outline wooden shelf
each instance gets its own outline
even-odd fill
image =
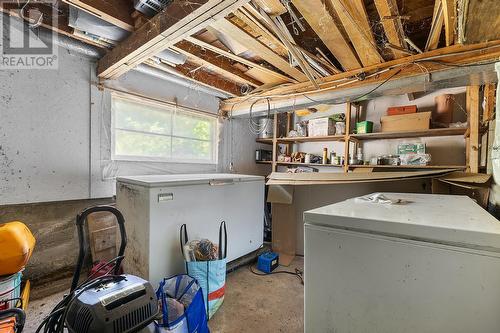
[[[368,140],[389,139],[406,138],[423,137],[446,136],[460,135],[464,135],[466,131],[466,128],[436,128],[438,129],[433,129],[414,131],[390,132],[381,132],[361,134],[351,134],[350,137],[359,140]]]
[[[318,167],[344,167],[341,165],[324,164],[314,163],[305,163],[287,162],[277,162],[277,165],[288,166],[299,166]]]
[[[464,169],[467,167],[463,165],[349,165],[349,169],[362,168],[387,169]]]
[[[272,164],[272,161],[256,161],[257,164]]]
[[[342,141],[342,143],[345,139],[345,135],[333,135],[331,136],[324,136],[302,137],[289,137],[277,138],[277,142],[280,143],[294,143],[313,142],[317,142],[338,141]],[[258,138],[255,142],[267,144],[272,144],[273,140],[272,138]]]

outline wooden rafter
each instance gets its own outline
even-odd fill
[[[229,59],[220,56],[216,53],[184,40],[177,43],[171,48],[176,51],[186,55],[187,56],[196,59],[198,64],[206,66],[210,68],[214,71],[234,81],[256,87],[262,85],[262,83],[245,74],[245,73],[234,66]]]
[[[208,71],[204,68],[188,62],[182,65],[178,65],[174,68],[166,64],[149,59],[143,63],[147,65],[169,73],[173,73],[177,75],[192,81],[194,86],[198,84],[215,89],[221,92],[234,97],[241,95],[241,86],[230,80],[224,78],[218,75],[216,75]]]
[[[378,14],[379,14],[385,33],[389,44],[401,48],[406,49],[406,44],[404,38],[404,33],[402,23],[399,14],[399,12],[396,0],[374,0]],[[392,51],[395,58],[400,58],[406,56],[404,52],[393,50]]]
[[[230,12],[235,10],[249,0],[192,0],[188,1],[178,0],[174,0],[167,9],[158,14],[144,24],[130,36],[105,55],[98,63],[98,75],[102,78],[116,78],[135,66],[186,37],[195,33],[206,27],[212,21],[224,17]]]
[[[459,64],[463,65],[470,64],[497,59],[500,55],[500,41],[494,41],[464,46],[462,45],[455,45],[382,63],[355,70],[344,72],[317,80],[323,92],[327,89],[331,89],[331,91],[368,85],[375,83],[382,82],[387,79],[396,79],[422,75],[422,66],[425,66],[426,72],[430,73],[447,69],[450,67],[444,64]],[[307,93],[314,99],[315,97],[314,88],[310,83],[304,82],[286,86],[273,88],[259,94],[259,97],[264,98],[267,96],[281,96],[271,98],[271,105],[280,101],[292,100],[289,94],[296,94],[302,96]],[[255,100],[242,100],[235,98],[223,102],[221,108],[225,110],[234,106],[234,111],[248,109],[248,104]],[[360,81],[352,78],[363,73],[367,74],[380,73]],[[432,62],[425,62],[427,58],[434,59]],[[434,62],[438,59],[442,64]]]
[[[134,23],[131,14],[132,11],[131,2],[128,1],[116,0],[62,0],[65,2],[89,13],[101,19],[117,26],[123,29],[130,31],[134,31]]]
[[[453,44],[455,39],[456,17],[456,7],[455,0],[442,0],[442,7],[444,20],[445,30],[445,34],[446,46],[449,46]]]
[[[292,0],[293,5],[294,5],[325,45],[340,63],[345,70],[349,70],[362,67],[354,51],[346,39],[345,39],[329,11],[321,0],[309,0],[305,1],[301,0]]]
[[[271,15],[275,16],[276,15],[280,15],[284,14],[287,10],[286,9],[280,1],[281,0],[254,0],[255,3],[268,14]]]
[[[424,49],[425,51],[432,50],[436,49],[438,46],[440,37],[444,23],[442,0],[435,0],[435,4],[431,26],[428,38]]]
[[[288,61],[279,56],[266,46],[251,36],[242,29],[226,19],[221,19],[212,24],[212,27],[222,32],[231,38],[245,45],[267,62],[279,69],[291,77],[299,81],[304,81],[308,79],[303,73],[290,65]]]
[[[379,53],[369,24],[367,13],[362,0],[328,0],[337,13],[352,43],[363,66],[371,65],[383,62],[384,60]]]
[[[284,82],[297,82],[297,81],[282,74],[272,70],[266,67],[251,61],[243,57],[239,56],[227,51],[221,49],[211,44],[202,41],[194,37],[186,37],[186,40],[192,43],[202,47],[205,49],[210,50],[232,60],[236,61],[245,65],[256,69],[261,72],[274,77],[278,80]]]

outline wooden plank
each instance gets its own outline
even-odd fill
[[[364,3],[359,1],[333,0],[328,0],[332,5],[339,17],[352,43],[363,66],[371,65],[383,62],[384,60],[379,53],[371,31]]]
[[[374,0],[375,5],[380,17],[387,39],[390,44],[404,49],[406,48],[406,44],[404,40],[404,32],[399,13],[396,0]],[[392,50],[393,55],[397,59],[405,56],[405,53],[397,50]]]
[[[277,164],[278,144],[277,140],[278,130],[278,113],[275,112],[273,118],[273,131],[272,148],[272,172],[276,172],[277,170]]]
[[[332,135],[330,136],[321,136],[299,137],[295,137],[277,138],[278,142],[288,143],[289,142],[301,142],[299,143],[308,142],[318,142],[339,141],[344,141],[344,135]]]
[[[455,0],[442,0],[442,7],[444,20],[445,30],[445,34],[446,46],[449,46],[453,44],[455,39],[456,19],[456,7]]]
[[[178,52],[185,54],[186,56],[195,58],[200,63],[228,78],[235,81],[255,87],[262,85],[262,83],[245,74],[245,73],[234,66],[228,58],[221,57],[216,53],[186,41],[180,41],[173,46],[172,49]]]
[[[288,11],[286,9],[280,1],[281,0],[254,0],[255,3],[262,9],[267,13],[274,16],[283,14]]]
[[[469,136],[469,152],[468,156],[469,160],[469,171],[473,173],[479,173],[479,160],[480,138],[480,103],[479,99],[480,91],[480,86],[476,85],[474,86],[468,86],[466,90],[466,110],[468,114],[470,135]]]
[[[279,69],[291,77],[300,81],[304,81],[308,79],[303,73],[290,65],[287,60],[285,60],[259,41],[255,39],[246,32],[232,22],[231,22],[226,19],[222,19],[213,23],[212,27],[224,33],[233,39],[245,45],[267,62]]]
[[[356,54],[346,39],[345,39],[329,11],[321,0],[310,0],[306,1],[300,0],[292,0],[293,5],[294,5],[325,45],[340,63],[345,70],[349,70],[363,67],[357,58]]]
[[[489,121],[494,119],[495,108],[496,100],[496,84],[488,84],[484,86],[484,87],[485,109],[484,107],[482,121],[484,123],[490,122]]]
[[[97,69],[99,77],[105,79],[115,78],[158,53],[183,39],[187,36],[194,34],[207,26],[214,20],[222,18],[230,12],[236,9],[249,0],[193,0],[189,1],[175,0],[168,6],[168,9],[158,14],[151,19],[99,60]]]
[[[225,57],[241,63],[245,65],[249,66],[267,75],[273,76],[278,82],[297,82],[297,81],[287,76],[272,70],[266,67],[251,61],[247,59],[227,51],[223,50],[218,47],[200,40],[194,37],[186,37],[185,41],[186,40],[192,43],[200,46],[206,49],[217,53]]]
[[[182,65],[178,65],[174,68],[162,63],[158,63],[152,60],[147,60],[143,63],[150,66],[169,73],[173,73],[191,81],[195,84],[199,84],[214,89],[231,96],[241,96],[241,86],[232,81],[209,72],[199,66],[194,65],[188,62]]]
[[[349,168],[349,156],[350,142],[349,137],[350,133],[351,121],[351,114],[352,108],[351,102],[347,102],[346,105],[345,117],[346,117],[345,127],[344,148],[344,172],[348,172]]]
[[[133,10],[131,1],[115,0],[62,0],[69,4],[85,11],[103,20],[126,30],[130,31],[134,31],[134,22],[131,16]]]
[[[437,48],[439,43],[440,37],[444,23],[443,9],[441,0],[435,0],[435,3],[433,17],[429,34],[424,50],[426,51],[433,50]]]

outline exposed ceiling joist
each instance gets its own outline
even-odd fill
[[[264,60],[282,71],[291,77],[299,81],[306,81],[307,77],[300,71],[290,65],[288,61],[279,56],[266,46],[251,36],[246,32],[232,22],[231,22],[226,19],[222,19],[213,23],[212,27],[222,32],[231,38],[238,41],[246,46],[260,56]]]
[[[359,62],[355,53],[348,42],[344,37],[324,3],[320,0],[309,0],[305,1],[301,0],[292,0],[293,5],[297,8],[304,18],[322,41],[339,62],[345,70],[349,70],[362,67],[361,63]]]
[[[384,60],[379,53],[370,27],[364,4],[361,0],[328,0],[337,13],[361,61],[363,66],[373,65],[374,64],[383,62]]]
[[[98,63],[98,77],[106,79],[118,77],[125,72],[179,41],[199,31],[207,26],[214,20],[222,18],[248,1],[249,0],[192,0],[188,1],[174,0],[166,9],[149,20],[130,36],[105,55]]]
[[[221,49],[211,44],[202,41],[194,37],[187,37],[186,40],[192,43],[200,46],[206,49],[214,52],[233,60],[256,69],[261,72],[274,77],[279,81],[286,82],[297,82],[297,81],[284,75],[259,64],[253,62],[247,59],[227,51]]]
[[[123,29],[130,31],[134,31],[134,23],[131,14],[133,10],[129,1],[115,0],[62,0],[65,2],[89,13],[101,19],[117,26]]]
[[[455,39],[456,19],[456,5],[455,0],[442,0],[442,7],[444,20],[445,30],[445,34],[446,46],[449,46],[453,44]]]
[[[374,0],[375,5],[381,21],[389,44],[405,49],[406,47],[404,32],[398,8],[396,0]],[[401,58],[407,55],[403,52],[392,50],[395,58]]]
[[[280,0],[254,0],[255,3],[268,14],[273,16],[280,15],[284,14],[287,10],[283,5]]]
[[[435,0],[435,4],[431,26],[428,38],[424,49],[425,51],[432,50],[436,49],[438,46],[444,22],[442,2],[441,0]]]
[[[456,45],[427,52],[367,67],[359,70],[355,70],[334,75],[318,80],[321,89],[317,90],[309,83],[300,83],[284,87],[277,87],[259,95],[252,96],[245,96],[244,100],[239,98],[227,100],[222,103],[221,110],[226,111],[230,108],[237,114],[243,114],[249,110],[249,104],[254,104],[253,109],[255,113],[267,109],[265,101],[269,100],[272,107],[307,107],[303,105],[315,101],[319,103],[328,102],[333,95],[338,100],[347,97],[341,93],[347,89],[361,88],[350,96],[368,98],[366,92],[372,89],[388,91],[390,86],[393,92],[401,94],[412,91],[404,91],[403,86],[394,82],[414,82],[411,77],[420,77],[419,86],[424,90],[431,86],[438,88],[442,87],[437,81],[437,77],[447,79],[447,73],[476,73],[468,79],[478,82],[484,79],[479,74],[488,67],[488,80],[496,80],[496,76],[491,63],[500,57],[500,41],[495,41],[465,46]],[[367,76],[364,80],[356,80],[355,75],[366,72]],[[480,62],[489,62],[489,64],[478,66]],[[369,98],[373,98],[377,94],[370,94]],[[432,72],[432,80],[429,82],[429,76]],[[256,99],[263,99],[255,104]],[[382,81],[384,88],[380,89]],[[448,85],[452,81],[446,80]]]
[[[216,53],[184,40],[177,43],[172,47],[172,49],[189,57],[197,59],[199,64],[209,67],[214,71],[234,81],[251,86],[256,87],[262,85],[262,83],[245,74],[244,72],[235,67],[229,59],[222,57]]]

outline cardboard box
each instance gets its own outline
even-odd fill
[[[361,122],[357,122],[356,125],[356,132],[357,134],[361,134],[372,133],[373,131],[373,122],[369,121],[363,121]]]
[[[485,209],[487,207],[489,198],[491,175],[478,173],[457,172],[459,171],[442,176],[442,177],[432,179],[432,194],[439,194],[467,195],[474,200]]]
[[[414,131],[419,130],[426,130],[430,128],[431,112],[421,112],[419,113],[409,114],[403,115],[389,116],[385,116],[381,117],[381,131],[384,132]]]
[[[426,152],[426,144],[424,143],[403,143],[398,145],[397,152],[398,155],[405,154],[409,154],[413,153],[418,154],[425,154]]]
[[[407,106],[389,107],[387,110],[387,115],[391,116],[396,115],[400,115],[416,113],[417,111],[417,106],[415,105],[409,105]]]
[[[327,117],[323,117],[325,118],[318,118],[309,120],[308,125],[308,136],[312,137],[313,136],[325,136],[334,135],[335,133],[335,123],[332,118]]]

